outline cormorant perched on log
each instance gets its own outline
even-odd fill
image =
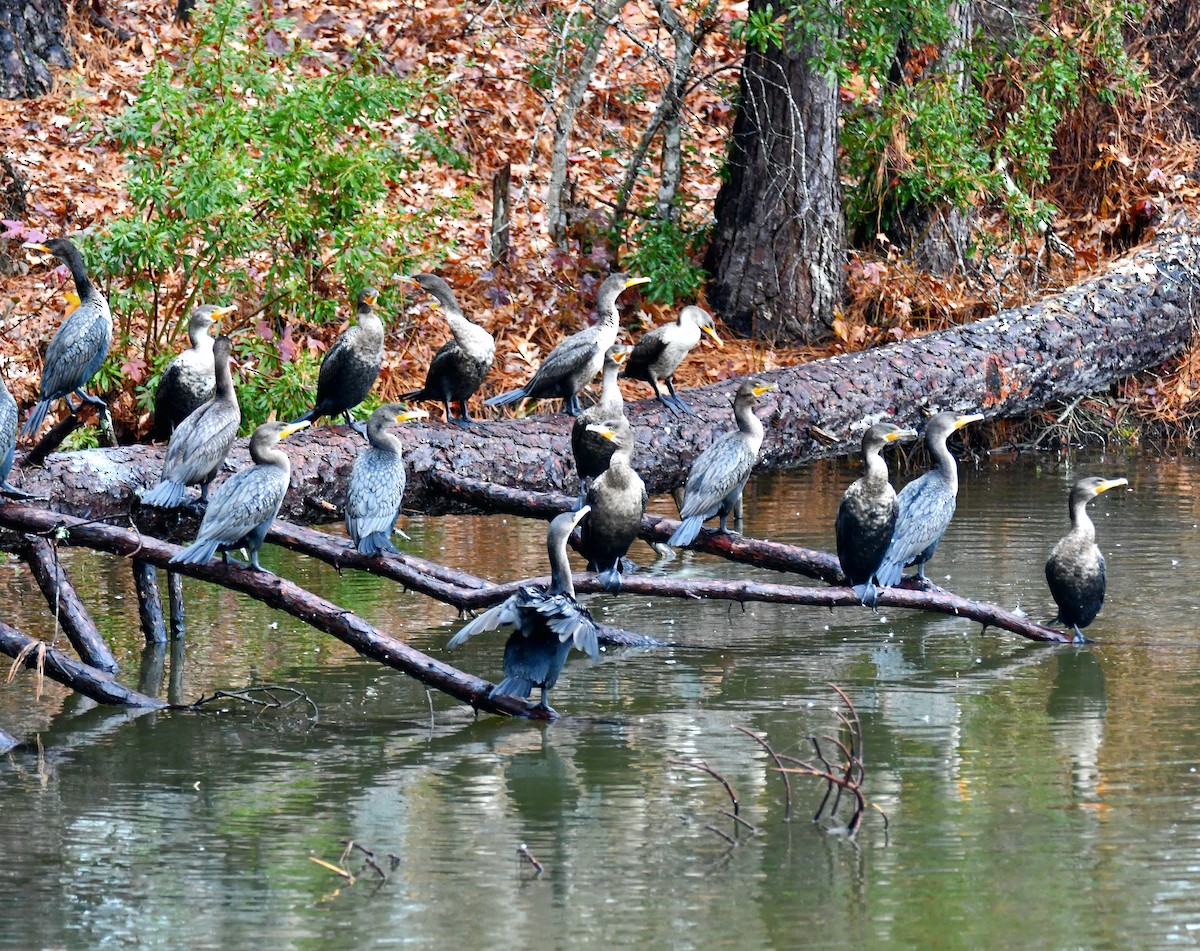
[[[22,498],[33,498],[30,494],[13,486],[8,480],[14,463],[18,423],[18,408],[15,400],[2,381],[0,381],[0,491],[11,497]]]
[[[453,335],[437,352],[431,361],[423,388],[401,395],[401,400],[438,400],[444,403],[447,421],[465,427],[472,424],[467,403],[484,381],[493,363],[495,350],[494,339],[490,333],[465,317],[452,290],[443,279],[431,274],[424,273],[411,277],[403,277],[402,281],[416,284],[434,296],[442,308]],[[462,417],[453,417],[451,402],[458,402]]]
[[[176,428],[195,410],[213,398],[216,384],[215,375],[214,339],[209,332],[214,323],[237,309],[236,305],[225,306],[206,305],[193,309],[189,319],[188,332],[191,347],[172,359],[162,373],[155,393],[153,425],[147,438],[152,441],[168,440]]]
[[[322,361],[319,373],[315,406],[297,420],[314,422],[325,416],[343,415],[347,424],[356,431],[365,434],[365,426],[351,417],[350,411],[361,403],[371,391],[381,369],[384,351],[384,325],[373,309],[379,293],[374,287],[365,287],[357,296],[357,324],[350,327],[339,336]]]
[[[513,628],[504,653],[504,679],[492,688],[488,696],[506,695],[525,698],[535,686],[541,690],[540,702],[533,709],[542,709],[555,718],[558,714],[548,705],[548,693],[554,686],[572,646],[596,660],[599,654],[596,625],[590,614],[576,602],[566,547],[573,528],[591,511],[586,505],[576,511],[560,514],[550,524],[547,536],[547,548],[551,569],[551,584],[547,591],[526,585],[502,603],[491,608],[462,628],[449,642],[448,647],[457,647],[476,634],[506,626]]]
[[[617,298],[626,289],[650,281],[644,277],[631,277],[624,273],[617,273],[606,279],[598,291],[597,308],[600,318],[598,323],[568,338],[553,349],[524,386],[486,399],[485,406],[507,405],[525,399],[558,398],[564,400],[565,411],[575,417],[582,411],[577,394],[600,372],[605,352],[615,343],[619,328],[619,317],[616,305]]]
[[[308,426],[307,420],[291,423],[273,422],[260,425],[251,436],[250,453],[254,465],[235,474],[219,486],[205,512],[195,541],[170,559],[171,563],[205,563],[219,551],[227,562],[227,552],[243,548],[249,552],[250,567],[263,571],[257,557],[266,535],[279,510],[290,482],[291,465],[287,456],[278,446],[279,441]]]
[[[585,410],[573,420],[571,435],[572,452],[580,484],[580,499],[585,496],[588,484],[607,468],[616,445],[610,438],[605,438],[590,428],[594,423],[614,422],[624,419],[624,404],[618,381],[621,365],[629,353],[629,348],[618,344],[608,348],[604,356],[602,387],[599,402]]]
[[[950,412],[940,412],[927,421],[924,432],[925,443],[932,462],[930,470],[906,485],[897,495],[897,516],[893,535],[876,574],[877,582],[882,586],[894,586],[901,581],[903,568],[916,565],[918,579],[925,581],[923,565],[931,558],[954,514],[958,487],[958,465],[947,446],[947,440],[952,433],[968,424],[984,419],[980,414],[960,415]]]
[[[694,461],[685,486],[684,497],[680,510],[681,524],[668,541],[671,546],[686,546],[695,539],[704,521],[716,515],[720,520],[718,532],[727,534],[726,519],[731,512],[738,511],[744,487],[757,460],[764,436],[764,428],[752,409],[760,395],[776,388],[774,384],[760,384],[752,377],[741,382],[733,403],[738,430],[721,436]]]
[[[897,517],[897,495],[890,482],[887,464],[881,452],[896,440],[916,437],[916,431],[885,422],[872,425],[863,436],[862,444],[863,476],[851,484],[845,492],[840,504],[835,525],[837,551],[842,570],[863,605],[874,609],[877,602],[874,574],[882,561],[892,537]]]
[[[606,590],[615,593],[620,591],[623,560],[630,546],[637,537],[647,502],[645,483],[632,467],[633,439],[629,421],[622,418],[614,423],[589,424],[588,428],[592,433],[612,443],[614,450],[607,468],[592,482],[585,499],[591,512],[582,523],[580,551],[588,560],[590,570],[598,573],[600,582]]]
[[[55,238],[44,244],[30,244],[25,247],[51,253],[65,263],[72,274],[80,304],[62,323],[47,349],[38,401],[32,410],[21,433],[22,438],[34,435],[41,426],[52,403],[59,398],[65,399],[71,413],[75,414],[78,408],[71,400],[72,395],[96,406],[102,414],[109,415],[108,405],[101,399],[84,392],[83,388],[102,365],[108,353],[112,336],[112,318],[107,300],[92,284],[78,250],[69,239]]]
[[[353,465],[348,484],[345,509],[345,522],[348,534],[359,551],[367,556],[383,552],[398,553],[390,540],[400,513],[406,478],[400,439],[387,428],[394,424],[429,417],[425,409],[409,410],[396,402],[376,408],[367,422],[367,437],[370,445],[359,453]]]
[[[1095,541],[1095,528],[1086,510],[1087,503],[1104,491],[1129,484],[1125,478],[1108,480],[1100,477],[1089,477],[1076,482],[1069,495],[1069,509],[1072,528],[1054,547],[1045,566],[1047,583],[1059,610],[1055,620],[1073,626],[1076,642],[1087,641],[1081,630],[1091,624],[1102,607],[1106,586],[1105,560]]]
[[[207,503],[209,486],[218,473],[236,436],[241,420],[241,414],[230,368],[231,337],[221,335],[214,344],[215,384],[214,396],[179,423],[170,437],[159,482],[154,488],[141,491],[138,496],[143,504],[166,508],[176,507],[183,503],[186,486],[200,485],[199,503]]]
[[[724,346],[714,328],[712,316],[702,308],[692,305],[683,308],[676,321],[651,330],[639,339],[623,373],[624,377],[644,381],[650,385],[656,398],[672,411],[696,415],[675,391],[673,377],[680,364],[701,340],[701,332],[708,334],[719,348]],[[664,396],[658,385],[659,380],[664,381],[671,396]]]

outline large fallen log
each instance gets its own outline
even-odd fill
[[[917,421],[922,411],[936,407],[1007,417],[1108,387],[1118,379],[1159,364],[1179,353],[1189,343],[1200,297],[1200,240],[1187,228],[1162,233],[1153,244],[1117,262],[1106,271],[1058,295],[971,324],[860,353],[818,361],[761,374],[780,388],[764,398],[759,411],[768,429],[759,467],[767,469],[790,467],[856,446],[864,426],[882,414],[893,414],[905,423]],[[410,479],[405,504],[415,511],[443,512],[451,505],[433,477],[438,472],[468,472],[476,480],[540,491],[575,491],[575,479],[568,449],[569,419],[555,415],[486,423],[466,431],[436,423],[407,428],[404,437]],[[15,478],[27,491],[53,495],[53,507],[85,517],[107,517],[130,510],[134,489],[155,482],[162,460],[162,447],[125,447],[51,455],[44,470],[19,470]],[[653,401],[629,405],[639,447],[636,465],[653,492],[682,483],[693,458],[732,425],[730,398],[735,383],[728,381],[692,390],[686,396],[700,418],[673,416]],[[309,524],[329,518],[325,509],[311,501],[322,496],[337,504],[351,464],[364,441],[343,427],[318,427],[289,441],[294,491],[285,499],[284,517]],[[142,520],[138,523],[163,538],[185,538],[193,524],[175,515]],[[231,454],[230,467],[239,468],[248,463],[244,440]],[[833,441],[825,443],[814,433],[817,427]]]

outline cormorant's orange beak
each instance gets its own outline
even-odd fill
[[[637,285],[649,283],[651,279],[648,277],[635,277],[625,280],[624,289],[628,289]]]
[[[958,430],[971,423],[984,420],[983,414],[968,414],[958,416],[955,421],[954,429]]]
[[[297,432],[310,426],[310,422],[306,420],[287,425],[280,431],[279,438],[280,440],[284,439]]]
[[[752,391],[756,397],[760,396],[767,392],[777,389],[777,384],[763,384],[754,387]]]
[[[916,430],[910,429],[899,429],[889,433],[885,436],[886,441],[894,441],[909,438],[915,438],[918,434]]]
[[[603,423],[597,424],[590,424],[586,427],[587,431],[593,432],[610,441],[615,439],[616,433],[615,429]]]
[[[709,326],[704,326],[700,329],[712,338],[718,348],[723,348],[723,342],[713,328]]]
[[[1096,487],[1095,492],[1097,495],[1114,488],[1128,485],[1128,480],[1125,478],[1117,478],[1119,479],[1106,480]]]
[[[404,411],[396,416],[395,421],[400,423],[429,417],[429,412],[424,409],[418,408]]]

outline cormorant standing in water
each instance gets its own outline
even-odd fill
[[[398,552],[390,540],[400,513],[406,479],[400,438],[388,429],[393,424],[429,417],[425,409],[409,410],[396,402],[378,407],[367,422],[367,437],[370,445],[359,453],[353,465],[348,485],[345,509],[345,522],[348,534],[360,552],[367,555]]]
[[[624,273],[616,273],[606,279],[598,291],[597,308],[600,318],[598,323],[568,338],[553,349],[524,386],[486,399],[484,405],[503,406],[525,399],[557,398],[564,400],[565,411],[574,417],[582,411],[577,395],[601,369],[605,352],[615,343],[619,330],[619,316],[616,305],[617,298],[626,289],[650,281],[644,277],[631,277]]]
[[[674,387],[674,374],[685,358],[700,341],[702,332],[709,335],[718,347],[724,347],[715,330],[712,316],[700,307],[692,305],[682,309],[676,322],[663,325],[644,334],[638,341],[623,373],[624,377],[644,381],[650,385],[656,398],[673,412],[682,412],[695,415],[688,405],[677,394]],[[666,385],[671,397],[664,396],[657,384],[661,379]]]
[[[237,309],[236,305],[226,306],[205,305],[194,309],[189,319],[188,332],[191,347],[174,357],[163,372],[155,392],[153,425],[147,438],[152,441],[167,440],[184,419],[214,396],[216,384],[216,359],[214,355],[214,339],[209,332],[214,323]]]
[[[881,563],[892,537],[897,517],[897,496],[889,480],[887,464],[882,455],[882,451],[897,440],[916,437],[917,432],[884,422],[871,426],[862,437],[863,476],[851,484],[845,492],[840,504],[835,525],[838,558],[843,572],[864,606],[875,608],[877,601],[874,574]]]
[[[472,424],[467,405],[486,377],[494,361],[495,345],[492,334],[465,317],[452,290],[443,279],[431,274],[423,273],[400,279],[421,286],[439,302],[453,335],[437,352],[430,363],[424,387],[401,395],[400,400],[439,400],[445,405],[446,421],[465,427]],[[451,402],[458,402],[462,417],[453,416]]]
[[[591,615],[576,601],[566,549],[568,539],[574,528],[591,510],[586,505],[577,511],[560,514],[550,524],[547,536],[547,547],[551,568],[551,584],[547,591],[526,585],[501,604],[491,608],[462,628],[449,642],[448,647],[457,647],[476,634],[506,626],[513,628],[504,653],[504,679],[491,689],[489,696],[508,695],[525,699],[535,686],[540,689],[540,701],[533,709],[544,709],[552,718],[558,715],[548,704],[548,691],[554,687],[571,647],[586,653],[594,660],[598,659],[597,629]]]
[[[374,287],[365,287],[357,296],[357,323],[341,334],[327,353],[320,367],[315,406],[297,420],[315,422],[323,416],[343,415],[347,424],[357,432],[365,433],[365,426],[351,417],[350,411],[361,403],[371,391],[381,369],[384,352],[384,329],[382,321],[373,309],[379,293]]]
[[[596,435],[613,443],[614,451],[606,470],[593,481],[586,495],[590,513],[582,523],[580,551],[589,560],[589,569],[599,574],[598,579],[605,589],[614,593],[619,592],[623,559],[638,534],[647,502],[647,494],[644,482],[632,467],[633,439],[629,421],[622,419],[614,423],[590,424],[588,428]]]
[[[1081,630],[1091,624],[1099,612],[1104,600],[1106,585],[1105,560],[1095,541],[1095,528],[1086,510],[1088,502],[1104,491],[1129,484],[1125,478],[1111,479],[1091,477],[1076,482],[1069,495],[1071,531],[1055,545],[1045,566],[1047,583],[1059,610],[1055,620],[1072,626],[1076,642],[1087,641]]]
[[[72,274],[80,304],[62,323],[47,349],[38,401],[32,410],[21,432],[22,438],[35,435],[41,426],[52,403],[59,398],[65,399],[71,413],[75,414],[78,408],[71,400],[71,394],[96,406],[102,414],[109,415],[108,406],[101,398],[84,393],[83,388],[102,365],[108,353],[112,336],[112,318],[107,300],[92,284],[78,250],[69,239],[55,238],[44,244],[31,244],[26,247],[51,253],[64,262]]]
[[[958,487],[958,464],[946,445],[950,435],[967,424],[984,419],[980,414],[961,415],[950,412],[941,412],[930,418],[926,424],[924,438],[932,463],[930,470],[906,485],[897,495],[897,516],[893,535],[876,574],[880,586],[893,586],[900,582],[904,567],[916,565],[918,579],[925,581],[923,565],[931,558],[954,514]]]
[[[719,438],[694,461],[688,477],[680,510],[681,524],[668,541],[671,546],[686,546],[694,540],[704,521],[716,515],[720,520],[718,532],[727,534],[726,520],[728,515],[738,511],[744,487],[757,460],[764,436],[763,425],[752,410],[759,396],[775,388],[774,384],[760,384],[751,377],[741,383],[734,400],[734,413],[739,429]]]
[[[218,487],[205,512],[195,542],[169,559],[171,563],[205,563],[219,551],[227,562],[226,552],[243,548],[248,551],[252,569],[263,571],[258,559],[258,553],[282,503],[290,482],[291,465],[287,456],[278,446],[279,441],[310,425],[306,420],[292,423],[273,422],[260,425],[251,436],[250,453],[254,465],[235,474]]]

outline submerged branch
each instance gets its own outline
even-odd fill
[[[119,666],[83,602],[59,563],[56,548],[45,538],[35,536],[30,538],[23,554],[33,576],[71,644],[85,664],[109,673],[115,672]]]

